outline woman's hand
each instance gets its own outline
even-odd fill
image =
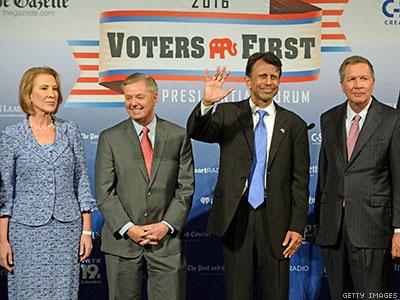
[[[81,236],[80,243],[79,258],[80,262],[81,262],[87,258],[88,258],[91,252],[93,247],[92,242],[91,236],[90,235],[82,234]]]
[[[0,241],[0,266],[4,267],[8,272],[12,272],[13,270],[13,258],[12,249],[10,243],[7,241]]]

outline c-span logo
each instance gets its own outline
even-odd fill
[[[382,12],[383,14],[386,18],[384,22],[385,25],[390,26],[399,26],[400,29],[400,0],[384,0],[382,4]]]

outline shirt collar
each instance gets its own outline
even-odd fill
[[[155,116],[151,122],[146,126],[149,130],[150,135],[151,134],[155,134],[155,130],[157,121],[157,117]],[[144,126],[140,124],[134,120],[132,118],[132,122],[135,128],[135,130],[138,136],[140,136],[142,132],[142,130]]]
[[[347,102],[347,106],[346,119],[352,121],[355,116],[357,113],[353,111],[349,104],[349,102]],[[358,115],[360,115],[361,119],[364,120],[365,120],[367,113],[372,102],[372,98],[371,98],[368,104]]]
[[[249,104],[253,115],[256,114],[257,110],[261,110],[259,109],[266,111],[268,115],[272,116],[275,115],[276,111],[276,108],[273,100],[270,105],[269,105],[265,108],[260,108],[254,104],[254,103],[250,98],[249,100]]]

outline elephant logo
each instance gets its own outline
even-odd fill
[[[215,58],[215,54],[219,54],[220,58],[223,59],[225,58],[225,51],[229,51],[227,52],[232,56],[236,56],[237,54],[237,43],[233,42],[232,41],[231,39],[227,38],[216,38],[211,40],[209,44],[210,52],[210,58],[213,59]]]

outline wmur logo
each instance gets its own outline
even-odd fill
[[[384,24],[388,26],[400,26],[400,0],[385,0],[382,5],[382,13],[388,18],[384,20]]]

